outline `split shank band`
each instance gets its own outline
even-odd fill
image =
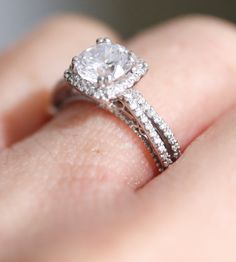
[[[76,101],[83,100],[89,101],[96,104],[100,107],[111,112],[126,123],[142,140],[154,159],[160,173],[179,158],[181,154],[180,146],[172,131],[166,122],[134,87],[137,82],[145,75],[148,70],[148,64],[123,46],[113,43],[109,38],[100,38],[96,40],[96,45],[87,49],[78,56],[74,57],[68,70],[65,70],[64,79],[59,82],[55,89],[53,96],[53,105],[56,112],[66,104]]]

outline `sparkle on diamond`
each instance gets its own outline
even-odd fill
[[[109,81],[114,81],[120,78],[130,71],[134,64],[134,60],[130,54],[128,53],[126,48],[117,44],[109,43],[101,43],[97,45],[86,50],[79,55],[78,60],[76,67],[77,73],[84,79],[88,81],[93,83],[97,83],[98,78],[102,78],[109,79]]]

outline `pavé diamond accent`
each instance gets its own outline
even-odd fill
[[[136,116],[139,120],[142,127],[144,131],[151,141],[153,141],[153,144],[155,152],[159,155],[159,159],[161,160],[161,165],[165,168],[166,168],[171,164],[173,163],[167,149],[151,120],[155,112],[156,111],[152,108],[150,110],[154,112],[151,117],[146,113],[144,105],[147,103],[143,96],[137,91],[135,90],[130,91],[129,89],[124,95],[124,100],[128,105],[128,106],[132,111],[133,109]]]

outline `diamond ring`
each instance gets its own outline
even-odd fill
[[[151,154],[158,167],[160,173],[180,157],[181,153],[180,147],[178,142],[170,128],[164,120],[158,114],[155,110],[134,87],[137,82],[145,75],[148,70],[148,64],[121,45],[114,43],[109,38],[98,38],[95,45],[85,50],[79,55],[74,57],[68,70],[65,71],[64,78],[57,86],[53,95],[53,107],[57,110],[66,104],[73,101],[84,100],[95,103],[102,108],[111,112],[122,120],[140,137]]]

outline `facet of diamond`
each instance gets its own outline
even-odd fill
[[[105,43],[100,43],[92,47],[87,49],[78,56],[76,60],[74,68],[79,75],[84,79],[92,83],[96,84],[98,81],[98,79],[105,79],[108,81],[115,81],[122,77],[130,71],[134,64],[133,56],[131,56],[126,48],[122,46],[117,44],[110,43],[103,42]]]

